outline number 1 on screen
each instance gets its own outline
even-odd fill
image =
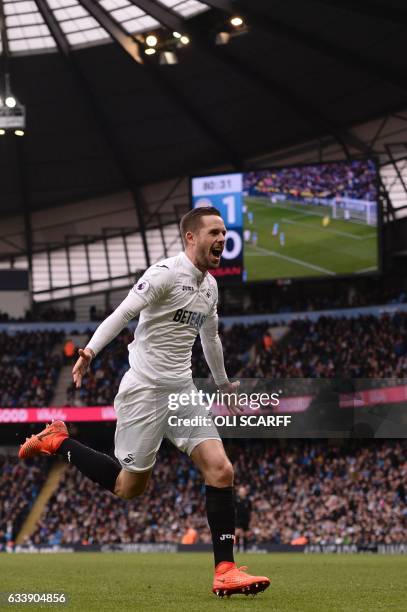
[[[223,198],[222,201],[226,206],[227,218],[227,224],[234,224],[236,221],[236,219],[235,196],[234,195],[230,195]]]

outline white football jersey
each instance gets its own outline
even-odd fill
[[[217,384],[222,384],[228,380],[224,367],[222,347],[217,332],[218,323],[217,310],[218,293],[216,279],[209,273],[204,275],[197,269],[183,251],[179,255],[160,261],[149,268],[130,291],[127,297],[111,316],[101,324],[87,346],[96,353],[112,339],[127,323],[140,312],[139,322],[134,335],[134,341],[128,346],[130,367],[138,374],[159,385],[176,385],[191,378],[191,354],[196,335],[200,333],[205,356]]]

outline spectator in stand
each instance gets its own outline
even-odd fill
[[[198,534],[197,530],[188,523],[187,526],[186,531],[182,537],[181,542],[182,544],[187,545],[191,545],[197,543],[198,539]]]
[[[266,352],[270,352],[273,345],[273,339],[269,331],[268,331],[264,334],[263,339],[263,345],[264,349]]]
[[[64,364],[66,365],[71,363],[72,362],[72,358],[75,356],[76,352],[76,348],[75,344],[72,339],[67,339],[64,344],[63,352],[64,356]]]

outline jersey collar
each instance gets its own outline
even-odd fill
[[[181,255],[182,259],[184,265],[193,276],[198,282],[201,282],[206,275],[206,272],[205,274],[200,271],[192,262],[183,250],[180,255]]]

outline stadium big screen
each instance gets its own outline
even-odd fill
[[[220,210],[228,231],[226,244],[220,268],[212,272],[222,281],[233,282],[267,281],[282,278],[328,277],[379,273],[379,231],[378,172],[374,160],[354,160],[350,161],[266,169],[247,172],[195,177],[191,179],[192,207],[213,205]]]

